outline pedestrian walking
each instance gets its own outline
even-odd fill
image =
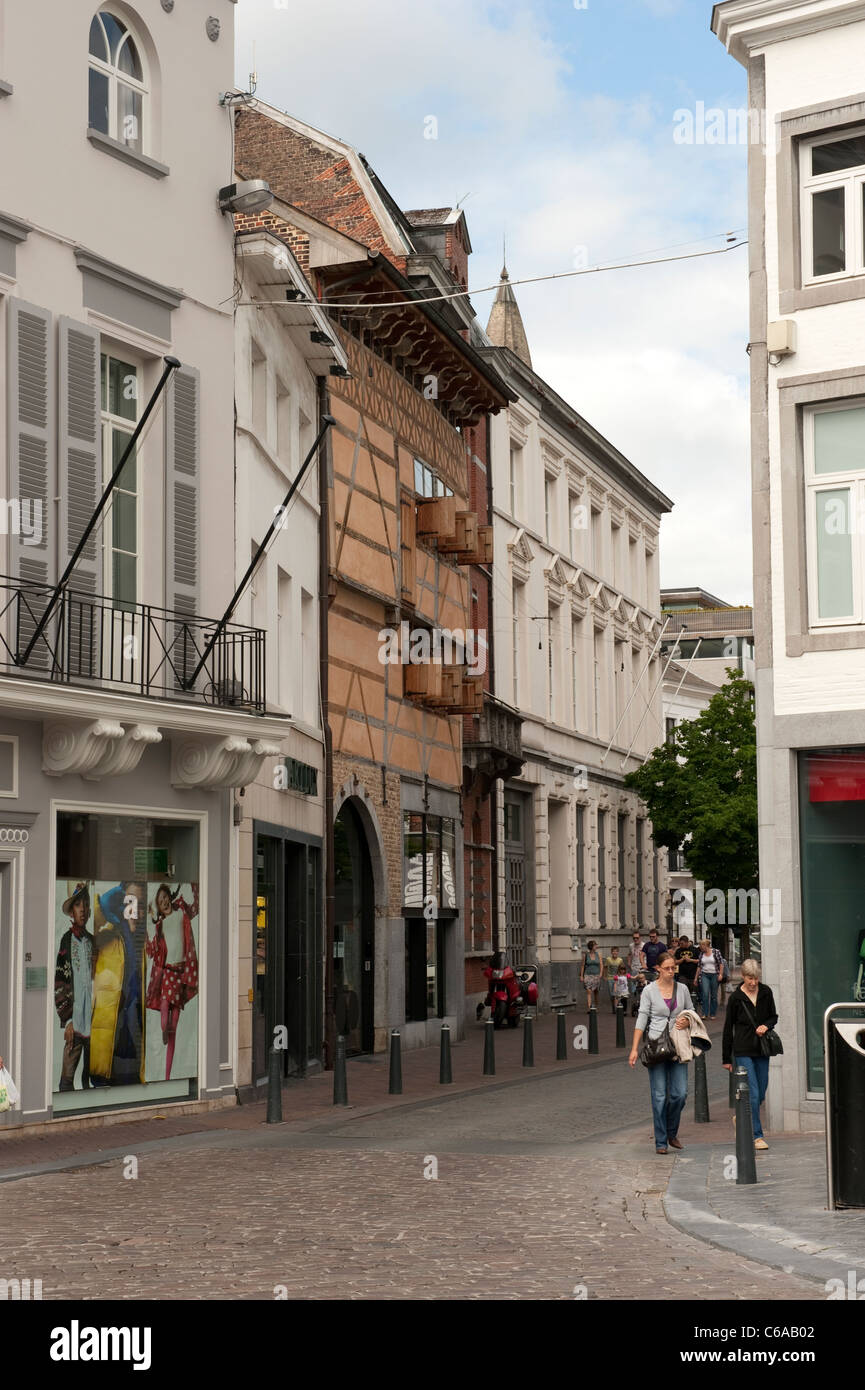
[[[632,935],[631,943],[628,949],[627,960],[627,969],[630,992],[633,998],[636,992],[638,976],[645,974],[646,966],[644,947],[640,931],[635,931]]]
[[[686,1029],[689,1022],[680,1015],[690,1007],[690,996],[686,986],[676,981],[676,963],[672,952],[663,952],[657,959],[658,978],[643,990],[629,1060],[631,1068],[636,1065],[643,1036],[647,1031],[646,1046],[649,1051],[662,1046],[665,1035],[669,1046],[670,1059],[656,1061],[651,1065],[647,1058],[656,1153],[668,1154],[668,1146],[677,1149],[684,1148],[678,1138],[680,1120],[687,1098],[688,1077],[687,1064],[679,1060],[669,1032],[671,1028]]]
[[[727,1070],[743,1068],[748,1076],[755,1148],[762,1151],[769,1147],[764,1138],[760,1114],[768,1083],[770,1056],[774,1054],[769,1036],[778,1020],[772,989],[761,983],[761,967],[757,961],[749,958],[743,961],[741,968],[742,978],[740,986],[732,992],[727,1009],[722,1044],[723,1065]]]
[[[701,1014],[703,1019],[716,1017],[718,1005],[718,988],[726,973],[724,960],[719,950],[712,947],[711,940],[705,939],[699,942],[698,965],[695,978],[695,987],[699,991]]]
[[[650,981],[656,979],[658,960],[661,954],[667,951],[667,943],[659,938],[658,929],[653,927],[649,933],[649,941],[644,944],[643,951],[647,972],[647,976]]]
[[[606,982],[611,1004],[611,1012],[615,1014],[617,999],[615,989],[615,982],[620,970],[624,970],[625,965],[618,946],[611,947],[610,953],[604,962],[604,977]]]
[[[600,987],[602,966],[600,953],[596,950],[597,944],[595,940],[590,940],[582,962],[580,980],[585,986],[587,998],[587,1012],[597,1008],[598,991]]]

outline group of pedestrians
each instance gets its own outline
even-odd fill
[[[640,931],[634,931],[625,958],[615,946],[603,960],[596,940],[589,940],[579,975],[585,989],[588,1010],[596,1009],[604,983],[613,1013],[620,1001],[643,984],[629,1062],[633,1068],[640,1059],[648,1068],[655,1148],[660,1155],[683,1146],[677,1135],[688,1092],[687,1061],[713,1045],[704,1024],[717,1018],[720,986],[728,981],[728,967],[721,953],[707,938],[692,943],[687,936],[679,937],[670,950],[654,927],[644,943]],[[768,1087],[770,1053],[767,1036],[779,1021],[771,988],[762,983],[760,962],[750,958],[742,962],[740,985],[731,993],[726,1010],[722,1040],[723,1067],[743,1069],[748,1077],[755,1149],[768,1150],[759,1113]]]

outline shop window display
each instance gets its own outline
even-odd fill
[[[198,826],[126,816],[101,816],[60,813],[58,820],[58,859],[55,886],[55,970],[53,1068],[54,1111],[142,1102],[142,1086],[154,1100],[195,1095],[198,1060],[199,929]]]

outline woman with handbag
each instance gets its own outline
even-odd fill
[[[687,986],[676,981],[676,963],[673,953],[666,951],[659,956],[656,963],[658,978],[643,990],[628,1063],[634,1067],[639,1056],[648,1069],[649,1075],[656,1153],[668,1154],[668,1145],[676,1150],[683,1147],[677,1136],[681,1115],[687,1099],[688,1076],[686,1063],[680,1062],[670,1034],[671,1027],[688,1028],[688,1021],[680,1016],[683,1011],[691,1009],[691,998]],[[645,1032],[646,1036],[640,1053],[640,1045]]]
[[[723,1066],[728,1070],[743,1068],[747,1075],[750,1094],[755,1150],[765,1150],[769,1147],[763,1136],[760,1109],[767,1090],[770,1057],[783,1051],[780,1040],[774,1030],[778,1017],[771,989],[761,983],[761,966],[755,959],[746,959],[741,965],[742,983],[731,995],[727,1008],[723,1037]]]

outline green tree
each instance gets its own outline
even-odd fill
[[[640,768],[626,776],[626,785],[636,790],[648,807],[656,844],[685,852],[689,871],[708,888],[752,888],[758,885],[756,749],[753,684],[729,667],[728,680],[696,719],[679,723],[670,742],[659,746]]]

